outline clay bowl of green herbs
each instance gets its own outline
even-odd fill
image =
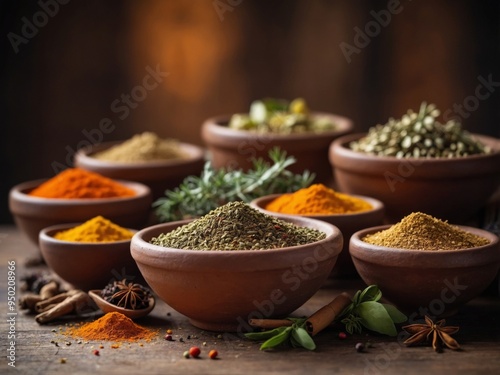
[[[146,228],[136,233],[131,242],[131,253],[148,285],[165,302],[174,309],[188,317],[194,326],[211,331],[246,332],[251,330],[247,321],[252,318],[264,318],[285,317],[298,308],[317,292],[328,278],[342,248],[342,234],[338,228],[322,221],[305,218],[287,218],[286,221],[302,228],[310,228],[324,233],[324,238],[309,244],[265,250],[210,250],[206,251],[174,248],[150,244],[152,239],[190,224],[193,220],[186,220],[161,224]],[[209,230],[193,234],[197,237],[210,236]]]
[[[500,144],[497,139],[483,135],[468,133],[459,124],[452,122],[441,124],[436,117],[438,113],[435,107],[424,103],[418,113],[409,112],[400,119],[390,119],[387,124],[374,126],[368,133],[346,135],[332,142],[329,152],[329,157],[338,189],[346,193],[364,195],[381,200],[385,204],[388,223],[396,222],[411,212],[420,211],[457,223],[466,224],[477,217],[480,211],[500,187]]]
[[[366,236],[388,229],[392,225],[383,225],[358,231],[351,236],[349,245],[350,253],[357,271],[367,285],[375,284],[383,291],[386,298],[409,316],[447,316],[455,314],[458,309],[469,301],[478,296],[494,281],[500,268],[500,249],[499,238],[494,234],[488,231],[468,226],[456,226],[467,232],[487,239],[489,243],[485,245],[456,250],[420,250],[379,246],[363,241]]]
[[[302,99],[297,99],[290,102],[273,99],[255,100],[251,105],[248,113],[215,116],[204,121],[201,131],[202,138],[208,149],[212,163],[215,168],[240,168],[246,170],[252,167],[253,160],[257,158],[267,159],[270,150],[277,147],[295,157],[297,161],[290,169],[293,173],[301,173],[305,170],[315,174],[317,182],[330,183],[333,178],[331,168],[328,164],[328,148],[331,142],[341,136],[352,132],[353,124],[351,119],[331,113],[313,111],[309,111]]]

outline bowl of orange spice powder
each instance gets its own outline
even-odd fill
[[[253,200],[250,205],[268,214],[276,216],[302,216],[321,220],[337,226],[343,234],[344,242],[343,247],[336,264],[332,271],[331,277],[357,277],[358,275],[349,253],[349,240],[352,234],[362,229],[382,224],[384,219],[384,204],[376,199],[364,196],[343,194],[323,184],[318,183],[291,193],[267,195]]]
[[[108,178],[96,173],[77,168],[69,168],[49,179],[25,182],[12,187],[9,193],[9,208],[19,229],[25,233],[32,242],[38,244],[39,232],[44,228],[58,224],[83,222],[99,215],[104,216],[118,225],[129,228],[140,229],[146,224],[150,214],[152,198],[150,189],[143,184],[129,181],[115,180]]]

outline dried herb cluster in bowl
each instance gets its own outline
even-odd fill
[[[197,250],[257,250],[274,249],[307,244],[318,241],[326,237],[325,233],[311,228],[298,226],[263,213],[242,202],[230,202],[210,212],[206,215],[172,231],[151,239],[152,244],[171,248]]]
[[[440,113],[435,105],[423,102],[418,113],[410,110],[399,119],[390,118],[386,124],[370,128],[368,134],[357,141],[351,142],[350,146],[352,150],[380,156],[388,156],[400,158],[441,158],[464,157],[470,155],[491,153],[490,149],[472,136],[469,132],[463,130],[460,123],[452,120],[442,124],[436,120]]]

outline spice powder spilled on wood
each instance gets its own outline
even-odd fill
[[[432,251],[447,250],[455,250],[466,249],[486,245],[490,243],[488,239],[463,230],[460,228],[426,214],[420,212],[416,212],[405,217],[398,223],[385,230],[368,235],[362,238],[363,241],[374,245],[395,248],[415,250],[428,250]]]
[[[326,234],[318,230],[306,227],[301,227],[266,214],[259,211],[242,202],[230,202],[210,212],[204,216],[174,230],[151,239],[151,244],[178,249],[203,250],[258,250],[275,249],[312,243],[326,238]]]
[[[63,334],[74,337],[77,337],[88,340],[124,341],[134,342],[143,340],[149,341],[158,335],[158,331],[153,330],[137,325],[129,317],[117,312],[111,312],[106,314],[97,320],[73,327],[68,328]]]

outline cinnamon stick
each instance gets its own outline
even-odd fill
[[[307,331],[311,336],[315,335],[325,328],[330,325],[341,312],[352,302],[351,298],[348,294],[344,292],[339,295],[333,299],[330,303],[321,308],[309,317],[306,321],[305,327]]]
[[[266,330],[271,329],[278,328],[284,326],[291,326],[293,323],[293,321],[288,319],[250,319],[248,322],[250,326],[257,328],[261,328]]]
[[[35,319],[39,324],[43,324],[75,311],[83,304],[87,303],[88,295],[84,292],[80,290],[75,290],[67,293],[73,292],[65,299],[51,308],[37,315]]]
[[[72,290],[70,291],[61,293],[46,299],[44,299],[35,304],[35,311],[40,312],[47,311],[48,307],[54,304],[57,304],[61,302],[75,294],[79,290]]]
[[[44,300],[54,296],[58,294],[59,292],[59,284],[57,281],[53,280],[46,284],[40,289],[40,293],[39,294],[42,300]]]

